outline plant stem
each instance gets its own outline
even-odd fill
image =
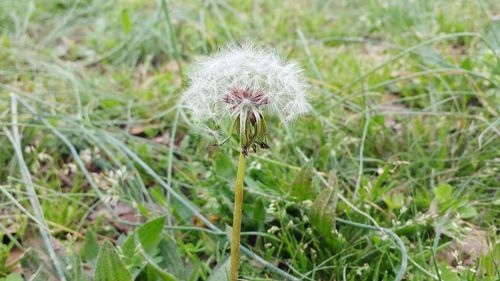
[[[246,158],[241,152],[239,158],[237,176],[235,186],[235,194],[233,216],[233,221],[231,243],[231,260],[230,281],[236,281],[238,278],[239,263],[240,247],[240,242],[241,222],[242,216],[243,194],[243,183],[245,172],[246,162]]]

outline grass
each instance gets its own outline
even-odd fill
[[[275,48],[281,54],[304,65],[313,112],[286,129],[276,120],[270,120],[271,150],[249,156],[244,195],[241,280],[455,280],[499,280],[500,249],[498,237],[499,213],[500,55],[500,4],[492,0],[470,1],[237,1],[103,1],[25,0],[0,2],[0,238],[0,280],[31,280],[110,280],[105,266],[112,265],[116,275],[139,280],[223,280],[228,263],[229,245],[225,229],[231,223],[237,144],[231,141],[217,150],[211,146],[218,138],[198,130],[178,103],[191,63],[197,56],[210,54],[224,44],[251,40],[258,46]]]

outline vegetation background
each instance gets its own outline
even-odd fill
[[[237,155],[235,142],[215,150],[216,137],[197,131],[178,102],[192,61],[199,56],[211,54],[224,44],[252,40],[256,46],[274,48],[282,55],[303,65],[311,87],[309,93],[315,111],[285,129],[275,120],[270,120],[271,150],[251,155],[246,179],[242,241],[253,253],[242,258],[241,280],[283,280],[287,274],[301,280],[452,280],[500,280],[499,212],[500,108],[500,1],[366,0],[241,1],[237,0],[176,1],[158,0],[1,0],[0,5],[0,243],[0,280],[224,280],[229,245],[225,228],[231,223],[232,193]]]

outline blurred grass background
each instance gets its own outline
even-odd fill
[[[244,257],[240,277],[244,280],[283,280],[283,271],[302,280],[392,280],[403,271],[405,280],[500,280],[499,198],[500,2],[492,0],[470,1],[393,0],[343,1],[310,0],[294,1],[249,1],[215,0],[200,1],[88,0],[2,0],[0,4],[0,234],[0,279],[13,280],[114,280],[98,275],[99,262],[95,254],[106,239],[116,246],[102,246],[123,256],[127,249],[124,243],[138,225],[161,215],[167,216],[157,251],[142,253],[137,261],[123,261],[135,280],[221,280],[229,247],[224,230],[231,223],[232,195],[237,152],[235,143],[214,150],[215,138],[195,129],[177,100],[185,85],[191,62],[199,56],[209,55],[225,44],[249,41],[260,47],[275,49],[283,56],[301,63],[311,85],[309,95],[315,111],[286,129],[275,120],[270,121],[271,150],[251,155],[246,179],[242,243],[268,263],[266,268],[258,257]],[[388,232],[397,235],[404,247],[399,246]],[[407,259],[409,265],[402,269],[402,261]]]

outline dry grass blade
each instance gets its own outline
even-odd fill
[[[25,163],[21,146],[21,140],[19,132],[18,123],[17,103],[17,99],[15,95],[11,94],[12,133],[13,134],[8,133],[7,135],[14,148],[20,171],[22,177],[28,194],[30,203],[36,218],[36,223],[38,227],[44,243],[58,276],[60,280],[66,281],[65,273],[59,258],[56,253],[51,242],[52,238],[45,221],[41,206],[33,184],[29,170]]]

